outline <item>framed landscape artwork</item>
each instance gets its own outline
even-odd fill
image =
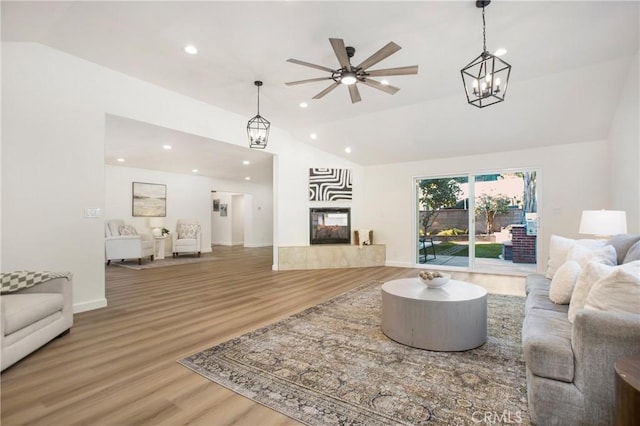
[[[213,202],[213,211],[215,212],[219,212],[220,210],[220,199],[214,199]]]
[[[132,191],[132,215],[135,217],[166,217],[166,185],[149,183],[133,182]]]

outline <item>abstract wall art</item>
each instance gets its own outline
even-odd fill
[[[351,169],[317,168],[311,168],[309,171],[309,201],[329,201],[352,200],[352,176]]]

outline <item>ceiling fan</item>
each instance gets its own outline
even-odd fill
[[[328,80],[334,80],[331,85],[314,96],[313,99],[320,99],[343,83],[348,87],[352,103],[361,102],[361,97],[356,83],[361,83],[392,95],[401,89],[372,79],[369,77],[378,77],[417,74],[418,65],[374,70],[367,70],[372,66],[380,62],[401,49],[396,43],[390,42],[379,50],[356,66],[351,66],[350,59],[355,55],[355,47],[345,47],[343,39],[331,38],[329,40],[340,65],[339,69],[334,69],[290,58],[286,61],[293,63],[329,72],[331,76],[288,82],[284,84],[288,86]]]

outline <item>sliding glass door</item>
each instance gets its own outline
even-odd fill
[[[500,268],[508,272],[535,272],[536,220],[537,202],[536,171],[526,170],[484,174],[474,174],[417,178],[415,182],[416,190],[416,263],[428,266],[433,265],[447,268],[492,269]],[[526,252],[529,256],[513,258],[514,244],[516,251]],[[518,238],[513,239],[514,231]]]

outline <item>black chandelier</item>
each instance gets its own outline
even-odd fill
[[[505,96],[511,69],[510,65],[501,59],[488,52],[486,48],[486,38],[485,7],[489,5],[490,0],[476,0],[476,7],[482,8],[483,36],[483,50],[481,54],[461,70],[461,73],[468,103],[477,107],[482,108],[500,102],[504,101]]]
[[[259,106],[259,92],[260,88],[263,84],[262,81],[255,81],[254,84],[258,87],[257,106],[257,115],[250,119],[247,125],[247,132],[250,144],[250,148],[264,149],[267,145],[270,126],[270,122],[260,115]]]

